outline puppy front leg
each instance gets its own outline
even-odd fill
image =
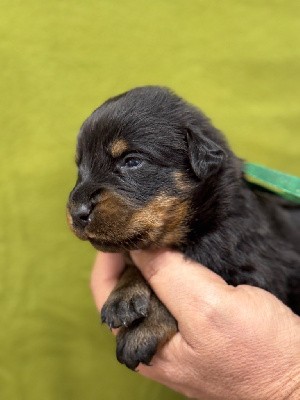
[[[159,348],[164,344],[178,331],[177,324],[175,319],[152,291],[150,302],[150,306],[148,310],[148,316],[133,324],[127,328],[121,328],[117,335],[117,348],[116,352],[118,361],[134,371],[140,363],[150,365],[151,359]]]
[[[139,363],[149,364],[157,349],[173,336],[177,331],[177,323],[174,318],[153,292],[137,268],[130,263],[126,268],[117,285],[102,308],[101,315],[102,321],[106,323],[110,328],[117,328],[121,327],[117,335],[117,358],[120,363],[124,364],[129,368],[135,370]]]
[[[118,283],[108,298],[101,311],[101,316],[102,322],[104,322],[111,328],[118,328],[122,326],[126,327],[130,325],[135,321],[147,317],[150,305],[151,289],[137,268],[130,264],[128,264]]]

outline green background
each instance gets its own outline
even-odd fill
[[[0,58],[1,68],[0,91],[0,181],[0,264],[0,399],[5,400],[21,400],[170,399],[181,399],[178,395],[131,372],[117,363],[114,356],[114,339],[100,323],[89,290],[89,279],[94,250],[71,235],[65,223],[65,202],[75,180],[74,151],[76,134],[83,119],[106,98],[135,86],[146,84],[161,84],[169,86],[191,102],[201,107],[227,135],[234,150],[242,157],[296,174],[300,174],[299,155],[300,139],[299,130],[300,16],[299,1],[254,0],[250,1],[142,0],[115,1],[105,0],[68,1],[64,0],[34,1],[1,0]]]

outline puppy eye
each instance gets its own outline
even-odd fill
[[[140,159],[135,157],[126,157],[123,162],[123,167],[130,168],[136,168],[142,165],[143,164],[143,160]]]

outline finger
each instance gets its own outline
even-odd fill
[[[207,268],[195,262],[185,259],[183,255],[179,253],[167,250],[154,252],[137,250],[131,253],[132,258],[161,301],[163,302],[179,323],[185,319],[194,318],[195,312],[199,313],[204,312],[207,307],[220,303],[225,290],[228,286],[222,278]]]
[[[114,253],[108,253],[98,252],[96,258],[92,271],[91,276],[91,290],[98,310],[100,310],[118,281],[120,276],[124,269],[124,260],[122,254]]]

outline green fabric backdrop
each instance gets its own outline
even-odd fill
[[[181,95],[201,107],[226,134],[235,151],[242,157],[299,175],[300,120],[299,113],[300,33],[299,16],[299,1],[261,0],[244,1],[190,0],[139,0],[117,1],[103,0],[69,1],[63,0],[35,1],[1,0],[0,55],[1,70],[0,91],[0,140],[0,188],[0,261],[1,265],[0,296],[0,399],[5,400],[23,400],[178,399],[182,397],[119,366],[114,357],[114,339],[100,323],[89,292],[89,278],[94,252],[86,243],[81,243],[71,235],[65,223],[65,202],[75,180],[74,154],[75,138],[81,122],[96,106],[108,97],[135,86],[145,84],[163,84],[171,87]]]

